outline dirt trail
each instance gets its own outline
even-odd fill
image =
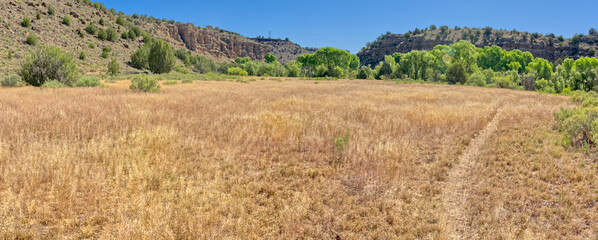
[[[471,179],[471,173],[474,169],[475,165],[480,149],[485,143],[488,138],[496,131],[501,115],[500,107],[496,112],[493,118],[481,132],[473,139],[460,157],[458,163],[454,166],[449,174],[448,181],[443,189],[442,198],[442,202],[444,207],[444,211],[441,220],[446,232],[446,236],[450,239],[470,239],[475,238],[475,234],[474,230],[470,228],[464,207],[470,193]]]

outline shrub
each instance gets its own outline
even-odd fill
[[[102,50],[102,52],[101,57],[104,58],[108,58],[109,56],[109,54],[112,50],[112,48],[107,46],[108,47],[104,47]]]
[[[157,81],[156,79],[148,77],[149,76],[144,75],[140,75],[132,78],[130,88],[131,90],[143,92],[159,92],[160,90],[160,86]]]
[[[105,24],[105,22],[103,18],[100,18],[99,23],[100,25],[104,26]]]
[[[124,32],[121,34],[121,38],[124,39],[128,39],[129,37],[129,33],[128,32]]]
[[[107,40],[108,36],[107,38],[107,34],[105,30],[101,29],[99,29],[98,32],[97,37],[101,40]]]
[[[461,84],[465,84],[467,80],[467,76],[465,68],[462,64],[457,62],[457,63],[452,64],[449,68],[446,74],[447,81],[452,84],[460,83]],[[441,26],[441,30],[442,28],[444,26]]]
[[[118,16],[118,18],[116,20],[116,24],[123,26],[125,26],[126,22],[124,18],[121,17],[123,16]]]
[[[53,7],[49,6],[48,7],[48,12],[46,12],[50,15],[54,15],[55,13],[55,11]]]
[[[36,19],[39,20],[41,19],[41,13],[38,11],[36,14]]]
[[[117,32],[114,28],[108,28],[106,31],[106,40],[113,42],[116,42],[114,41],[118,40],[119,36]]]
[[[24,27],[31,27],[31,20],[29,18],[25,17],[22,20],[21,25]]]
[[[4,87],[22,87],[23,85],[23,83],[20,76],[16,74],[13,74],[6,76],[0,80],[0,85]]]
[[[65,17],[64,15],[62,22],[64,25],[69,26],[71,25],[71,20],[70,16],[66,15]]]
[[[191,79],[183,79],[181,82],[182,84],[191,83],[194,81]]]
[[[173,68],[175,64],[175,59],[174,52],[171,46],[167,43],[162,40],[157,40],[152,43],[150,51],[149,50],[148,61],[149,69],[154,73],[160,74],[165,73],[169,73]]]
[[[246,76],[248,75],[247,71],[244,70],[244,69],[237,67],[233,67],[228,69],[228,75]]]
[[[62,88],[67,87],[66,85],[56,80],[50,80],[52,81],[47,81],[40,87],[45,88]]]
[[[26,41],[27,44],[32,45],[37,45],[38,39],[39,38],[35,35],[31,33],[30,33],[27,38]]]
[[[349,144],[350,138],[350,131],[348,128],[346,134],[339,136],[333,139],[334,144],[336,149],[337,149],[339,156],[341,158],[344,151]]]
[[[162,84],[165,85],[174,85],[178,84],[178,81],[174,80],[168,80],[170,81],[166,81]]]
[[[73,57],[69,54],[56,47],[44,47],[37,49],[27,56],[21,67],[21,75],[26,83],[33,86],[40,86],[48,81],[55,80],[65,85],[70,86],[77,80],[78,70],[77,62],[73,60]]]
[[[85,60],[86,58],[86,53],[82,51],[79,56],[80,61],[81,60]]]
[[[92,42],[93,43],[89,43],[89,48],[94,49],[95,48],[95,44]]]
[[[131,30],[129,30],[128,34],[128,38],[132,39],[136,39],[138,35],[136,33],[132,28]]]
[[[89,34],[94,35],[98,32],[98,27],[93,24],[94,23],[89,23],[86,27],[85,29]]]
[[[120,65],[116,59],[115,58],[111,58],[113,59],[109,62],[107,69],[107,74],[113,76],[115,76],[119,74],[120,72]]]
[[[142,46],[131,55],[131,65],[136,68],[139,69],[149,69],[148,58],[150,50],[150,46],[146,44]]]
[[[99,77],[95,76],[84,76],[78,80],[75,84],[74,86],[77,87],[99,87],[103,86],[103,85],[100,80]]]

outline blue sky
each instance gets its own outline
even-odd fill
[[[288,38],[304,47],[324,47],[329,46],[344,49],[356,54],[368,42],[387,31],[394,33],[402,33],[415,28],[424,28],[432,24],[454,26],[483,27],[490,26],[494,28],[515,29],[522,31],[537,32],[545,34],[552,33],[569,37],[576,33],[586,33],[592,27],[598,28],[598,18],[595,14],[598,4],[597,0],[546,0],[542,1],[530,0],[473,1],[469,0],[445,1],[436,0],[354,1],[321,0],[285,1],[261,0],[250,1],[234,0],[195,1],[173,0],[166,1],[152,0],[100,0],[107,7],[129,14],[135,13],[193,23],[200,26],[210,25],[252,37],[260,35],[267,37],[270,31],[273,38]]]

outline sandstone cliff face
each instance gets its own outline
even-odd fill
[[[482,48],[488,46],[496,45],[505,50],[511,50],[518,49],[522,51],[528,51],[536,57],[544,58],[550,61],[567,58],[577,58],[585,56],[594,56],[598,46],[597,42],[598,36],[582,36],[577,43],[570,39],[564,39],[561,41],[556,37],[549,35],[544,36],[540,35],[533,36],[528,33],[509,32],[502,30],[492,30],[492,32],[484,32],[483,30],[471,29],[460,29],[458,30],[450,29],[443,33],[439,30],[427,31],[417,34],[388,34],[383,36],[363,49],[357,54],[362,64],[374,66],[384,59],[384,55],[390,55],[396,52],[405,53],[415,50],[431,50],[438,45],[448,45],[463,40],[469,41],[478,47]]]

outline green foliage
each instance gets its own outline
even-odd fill
[[[94,49],[95,48],[95,44],[92,42],[93,43],[89,43],[88,47],[89,45],[89,48]]]
[[[350,131],[351,130],[347,129],[347,132],[343,135],[338,136],[333,139],[333,142],[335,147],[339,154],[339,156],[342,156],[343,153],[346,148],[348,147],[350,139]]]
[[[41,13],[38,11],[36,14],[36,19],[39,20],[41,19]]]
[[[287,76],[290,77],[299,77],[301,73],[301,63],[300,63],[295,60],[293,60],[286,64],[285,67],[287,72]]]
[[[356,77],[358,79],[369,79],[373,78],[373,72],[371,68],[367,66],[362,66],[359,70],[359,71]]]
[[[85,60],[86,58],[86,53],[83,51],[82,51],[79,56],[80,61],[81,60]]]
[[[22,87],[23,85],[23,83],[20,76],[16,74],[10,74],[10,75],[3,77],[0,81],[0,85],[4,87]]]
[[[144,44],[137,50],[131,55],[131,65],[136,68],[139,69],[149,69],[148,58],[150,50],[150,46],[148,44]]]
[[[155,78],[151,78],[145,75],[139,75],[132,78],[131,81],[130,89],[134,91],[143,92],[159,92],[160,90],[160,86]]]
[[[122,39],[128,39],[129,37],[129,33],[125,31],[125,32],[122,33],[121,36]]]
[[[27,44],[32,45],[37,45],[38,39],[39,38],[35,35],[31,33],[30,33],[27,38],[26,41]]]
[[[359,66],[359,59],[356,55],[352,55],[347,51],[328,47],[320,49],[313,54],[307,54],[299,56],[297,60],[305,69],[306,75],[311,76],[322,77],[324,76],[341,77],[332,75],[344,74],[348,71],[354,70],[358,70]],[[342,73],[338,71],[337,66],[342,70]]]
[[[97,33],[97,37],[101,40],[105,40],[104,41],[108,39],[108,37],[107,32],[103,29],[99,29]]]
[[[245,76],[249,75],[248,74],[247,71],[239,67],[230,67],[232,68],[228,68],[228,73],[226,74],[230,75]]]
[[[164,82],[163,81],[163,85],[177,85],[178,83],[178,81],[174,80],[169,80]]]
[[[567,109],[563,108],[561,112],[554,115],[557,121],[557,127],[564,135],[566,139],[566,142],[577,146],[585,146],[598,144],[598,94],[595,92],[590,92],[588,93],[576,93],[573,99],[582,102],[582,106],[572,109]]]
[[[40,86],[43,88],[64,88],[68,86],[59,81],[55,80],[49,80],[51,81],[47,81],[42,85]]]
[[[108,58],[109,56],[109,54],[112,50],[112,48],[108,46],[107,46],[103,48],[102,51],[101,57],[104,58]]]
[[[119,36],[117,32],[114,28],[108,28],[106,31],[106,39],[104,39],[112,42],[116,42],[114,41],[118,40]]]
[[[127,25],[126,24],[126,20],[121,16],[118,16],[116,20],[116,24],[123,26]]]
[[[449,68],[446,75],[447,81],[452,84],[458,84],[456,83],[465,84],[467,80],[467,74],[465,68],[461,62],[454,62]]]
[[[175,59],[174,52],[171,46],[167,43],[162,40],[157,40],[152,43],[149,53],[148,57],[148,61],[149,69],[154,73],[160,74],[163,73],[169,73],[174,67],[175,63]]]
[[[29,18],[25,17],[22,19],[21,26],[26,27],[31,27],[31,20]]]
[[[108,63],[107,70],[107,74],[111,76],[115,76],[119,74],[120,72],[120,65],[116,58],[112,58],[112,60]]]
[[[193,80],[191,79],[183,79],[181,82],[182,84],[193,83]]]
[[[83,76],[76,82],[74,86],[77,87],[100,87],[104,86],[101,82],[99,78],[96,76]]]
[[[105,22],[103,18],[100,18],[99,23],[102,27],[103,26],[105,25]]]
[[[48,5],[48,9],[47,13],[52,16],[53,15],[55,14],[55,11],[53,7],[49,6]]]
[[[136,39],[138,35],[136,33],[132,28],[131,30],[129,30],[128,34],[128,38],[131,39]]]
[[[276,58],[272,53],[267,53],[264,58],[265,58],[265,62],[268,63],[273,63],[278,60]]]
[[[98,27],[93,24],[94,23],[89,23],[86,27],[85,29],[87,33],[92,34],[90,35],[95,35],[98,31]]]
[[[244,64],[251,61],[249,57],[239,57],[241,58],[237,58],[236,57],[235,62],[239,64]],[[265,55],[268,56],[268,54]]]
[[[71,20],[70,16],[66,15],[65,15],[62,20],[62,23],[67,26],[70,26],[71,24]]]
[[[78,68],[77,63],[70,54],[64,52],[60,49],[55,47],[43,47],[37,49],[27,56],[27,57],[22,64],[20,73],[24,81],[30,85],[35,86],[42,86],[45,82],[55,80],[65,85],[70,86],[76,81],[78,74]]]

